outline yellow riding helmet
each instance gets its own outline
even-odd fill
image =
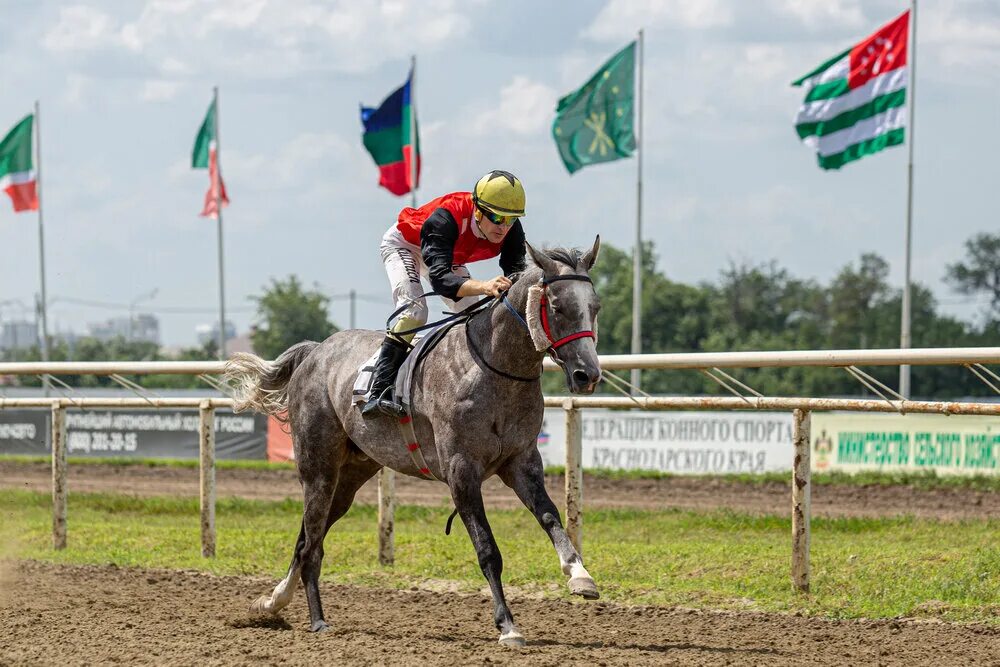
[[[511,173],[501,170],[494,170],[485,175],[477,182],[473,191],[473,200],[477,206],[500,216],[515,216],[519,217],[525,215],[525,193],[521,182]]]

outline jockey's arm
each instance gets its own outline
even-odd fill
[[[451,213],[446,209],[438,207],[421,227],[421,254],[427,267],[432,289],[443,297],[453,300],[481,292],[461,293],[461,288],[472,280],[456,275],[452,269],[454,254],[454,247],[459,237],[459,228]]]
[[[443,208],[438,208],[428,218],[421,228],[421,254],[427,267],[432,289],[443,297],[453,300],[468,296],[487,295],[497,296],[511,285],[510,280],[503,275],[484,281],[458,276],[452,271],[454,247],[459,235],[459,228],[451,213]],[[522,230],[521,252],[523,253],[523,232]],[[504,249],[508,245],[505,238]]]
[[[526,269],[526,257],[525,236],[522,225],[519,219],[511,228],[504,239],[499,258],[499,265],[505,276],[509,277]]]

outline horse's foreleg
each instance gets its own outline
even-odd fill
[[[292,598],[298,583],[301,572],[300,554],[303,547],[305,538],[303,525],[298,535],[293,553],[293,558],[286,575],[270,594],[259,597],[251,604],[250,611],[257,614],[275,614],[288,605]]]
[[[571,542],[562,525],[558,511],[545,489],[543,464],[537,448],[532,447],[508,463],[498,474],[533,514],[550,539],[559,557],[562,571],[569,578],[568,585],[571,593],[589,599],[599,599],[599,593],[595,582],[584,566],[582,558]]]
[[[476,464],[456,456],[449,467],[449,485],[454,503],[474,545],[480,567],[490,587],[494,603],[494,622],[500,633],[499,642],[508,646],[520,647],[525,645],[525,639],[516,626],[504,595],[501,580],[503,566],[501,554],[494,538],[486,516],[481,489],[482,471]]]

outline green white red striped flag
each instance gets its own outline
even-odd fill
[[[819,166],[824,169],[837,169],[850,162],[904,142],[906,116],[907,54],[909,15],[907,11],[862,41],[827,61],[791,84],[805,88],[807,94],[795,120],[795,128],[802,142],[816,150]]]
[[[39,206],[36,185],[37,178],[33,163],[32,139],[34,115],[30,113],[16,125],[0,142],[0,186],[11,198],[15,212],[38,210]]]
[[[229,204],[226,188],[219,169],[217,145],[215,138],[216,134],[216,102],[212,101],[197,135],[192,154],[192,168],[208,168],[210,177],[210,184],[205,196],[203,209],[199,216],[218,219],[217,201],[221,201],[223,207]]]

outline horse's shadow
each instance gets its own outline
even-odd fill
[[[293,630],[293,626],[280,616],[243,616],[231,619],[226,623],[229,627],[237,629],[254,628],[281,631],[289,631]]]

